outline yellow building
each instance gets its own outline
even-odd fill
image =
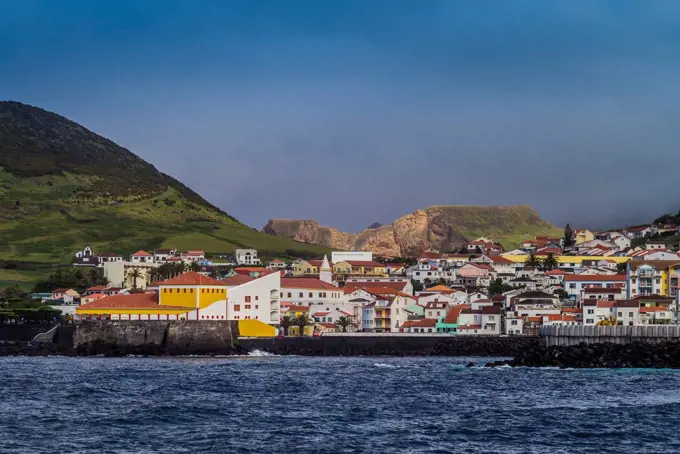
[[[333,264],[333,274],[339,281],[343,281],[347,276],[361,276],[384,277],[388,276],[387,268],[385,264],[373,261],[359,261],[347,260]]]
[[[582,229],[580,230],[576,230],[574,233],[574,237],[575,243],[576,245],[594,240],[595,238],[594,233],[591,231],[587,229]]]
[[[226,319],[227,286],[224,282],[193,272],[189,272],[168,280],[157,283],[158,292],[113,295],[83,304],[76,308],[76,316],[87,319],[140,320],[171,320]]]
[[[312,276],[317,277],[319,276],[320,268],[322,264],[322,260],[306,260],[300,259],[295,261],[293,265],[293,275],[297,277]]]

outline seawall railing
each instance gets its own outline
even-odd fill
[[[570,346],[582,343],[590,344],[603,343],[628,344],[634,342],[657,343],[672,341],[680,341],[680,327],[675,325],[647,325],[643,326],[543,326],[540,330],[540,346]]]

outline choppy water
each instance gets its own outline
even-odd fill
[[[378,453],[511,452],[571,453],[580,452],[680,452],[680,436],[677,429],[680,413],[680,372],[661,370],[581,370],[464,368],[469,359],[451,358],[316,358],[267,356],[240,358],[0,358],[0,453],[52,453],[65,452],[254,453],[287,452],[305,453],[372,452]]]

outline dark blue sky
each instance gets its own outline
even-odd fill
[[[325,224],[352,231],[434,204],[531,204],[551,222],[600,227],[644,221],[680,206],[678,175],[680,164],[680,1],[522,1],[388,0],[336,1],[150,1],[0,0],[0,98],[21,101],[60,113],[117,142],[193,188],[237,218],[259,228],[271,217],[314,218]]]

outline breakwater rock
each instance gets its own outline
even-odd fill
[[[642,342],[636,342],[628,344],[615,344],[611,343],[589,344],[584,343],[574,346],[553,346],[549,347],[535,346],[520,353],[511,360],[488,363],[487,366],[509,365],[513,367],[549,367],[572,368],[680,368],[680,342],[672,341],[653,344]]]
[[[514,356],[525,350],[538,345],[538,337],[449,337],[443,338],[439,336],[348,336],[297,337],[248,339],[238,339],[238,345],[245,351],[259,350],[279,355],[327,356]]]

